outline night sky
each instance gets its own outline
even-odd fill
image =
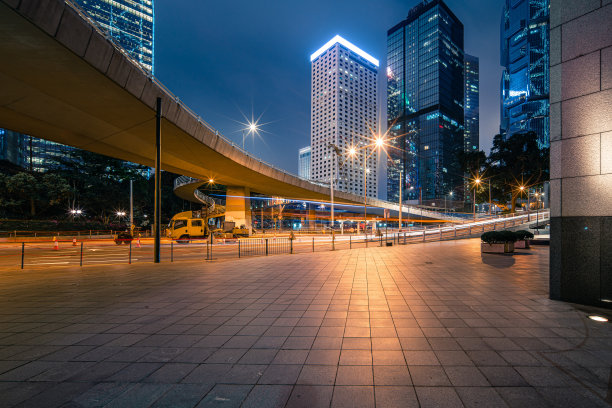
[[[335,35],[340,35],[381,61],[380,72],[384,73],[386,58],[386,31],[404,19],[409,11],[418,1],[379,0],[327,1],[273,1],[269,0],[247,1],[155,0],[155,74],[172,92],[222,134],[238,143],[242,144],[243,113],[250,118],[252,111],[265,124],[261,140],[248,140],[246,149],[264,160],[297,174],[297,150],[310,144],[310,55]],[[480,58],[480,148],[489,151],[492,137],[499,130],[499,88],[501,69],[499,62],[499,25],[503,0],[446,0],[447,4],[464,24],[465,52]],[[379,73],[379,89],[385,90],[385,76]],[[379,107],[386,109],[382,102]]]

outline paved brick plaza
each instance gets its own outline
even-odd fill
[[[177,263],[0,272],[0,406],[46,407],[211,407],[412,407],[473,407],[607,406],[611,400],[612,332],[610,324],[595,323],[585,318],[586,314],[572,305],[548,300],[548,247],[538,247],[514,256],[480,255],[478,239],[391,247],[256,258],[214,263]]]

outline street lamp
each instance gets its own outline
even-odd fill
[[[242,149],[245,150],[245,137],[251,134],[259,134],[260,127],[257,121],[247,121],[247,127],[243,129],[242,136]],[[245,132],[246,130],[246,134],[245,136]]]
[[[338,156],[342,155],[340,148],[336,145],[332,143],[328,143],[328,147],[332,149],[333,160],[332,173],[330,179],[330,190],[331,212],[331,223],[332,245],[332,250],[335,249],[335,239],[334,228],[335,224],[334,211],[334,185],[336,173],[339,173],[339,168],[345,164],[349,157],[353,157],[356,153],[356,149],[354,147],[350,147],[347,153],[347,157],[339,165],[337,160]]]
[[[474,222],[476,219],[476,191],[481,182],[481,180],[478,176],[474,181],[474,189],[473,187],[474,192],[473,209],[473,214]]]
[[[448,195],[449,196],[451,197],[451,202],[452,200],[452,199],[454,192],[452,191],[450,191]],[[446,196],[445,194],[445,214],[447,211]]]

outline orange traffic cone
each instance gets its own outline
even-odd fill
[[[55,238],[54,236],[54,245],[53,249],[55,250],[59,250],[59,243],[56,236]]]
[[[73,246],[77,246],[77,242],[76,238],[73,238],[72,244]]]

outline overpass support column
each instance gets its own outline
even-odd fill
[[[233,186],[227,186],[226,199],[226,205],[225,220],[235,222],[235,226],[238,228],[244,224],[251,234],[252,232],[251,212],[250,199],[250,189],[245,187]]]
[[[309,203],[308,204],[308,228],[313,231],[316,229],[316,211],[313,204]]]

